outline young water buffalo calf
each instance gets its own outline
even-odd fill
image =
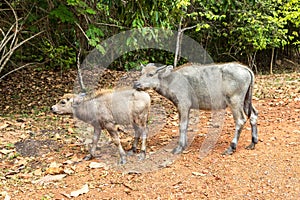
[[[251,70],[242,64],[236,63],[225,63],[223,64],[200,65],[198,64],[188,64],[176,70],[171,66],[156,67],[155,65],[149,64],[142,69],[142,76],[134,84],[134,88],[138,90],[145,90],[149,88],[155,89],[159,93],[172,101],[177,108],[179,113],[180,126],[180,136],[178,145],[173,151],[173,153],[180,153],[187,147],[187,131],[190,109],[213,110],[225,109],[226,107],[230,107],[232,112],[235,123],[235,135],[229,147],[223,154],[232,154],[236,149],[239,137],[247,118],[250,118],[250,122],[252,130],[252,143],[246,148],[253,149],[258,141],[257,136],[257,117],[258,113],[252,105],[252,93],[254,81],[254,76]]]
[[[132,124],[135,132],[134,140],[132,148],[132,152],[136,152],[136,148],[140,137],[142,137],[142,144],[140,156],[140,159],[144,159],[146,151],[146,139],[148,130],[147,125],[148,115],[150,107],[150,96],[145,92],[133,90],[122,90],[118,91],[111,91],[101,92],[92,96],[88,96],[72,94],[65,94],[59,102],[50,109],[55,113],[60,114],[74,114],[74,116],[83,121],[90,124],[94,127],[94,132],[90,154],[85,157],[85,160],[88,160],[95,156],[96,147],[102,129],[106,129],[111,136],[114,142],[118,147],[120,155],[120,163],[122,164],[126,163],[126,154],[121,145],[116,125],[128,125]]]

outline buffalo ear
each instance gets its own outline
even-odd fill
[[[166,72],[169,71],[167,72],[172,72],[174,67],[172,65],[168,65],[166,68]]]
[[[73,106],[79,105],[84,99],[84,97],[87,95],[85,93],[81,93],[78,95],[74,96],[73,101]]]
[[[144,74],[145,72],[145,68],[146,66],[142,64],[141,65],[141,73]]]
[[[142,70],[141,71],[143,75],[146,71],[147,69],[147,67],[154,66],[155,66],[154,63],[148,63],[147,65],[143,65],[141,62],[141,68]]]
[[[173,66],[171,65],[166,66],[163,70],[162,69],[159,73],[158,71],[159,78],[163,78],[169,75],[170,75],[173,70]]]

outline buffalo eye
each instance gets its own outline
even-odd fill
[[[147,77],[153,77],[154,75],[154,73],[149,73],[148,72]]]

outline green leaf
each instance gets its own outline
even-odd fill
[[[103,55],[107,52],[106,51],[102,45],[98,44],[96,45],[96,49],[102,53]]]
[[[95,15],[96,13],[96,11],[91,8],[87,8],[86,11],[89,15],[90,14]]]
[[[75,23],[77,21],[72,12],[70,11],[69,10],[65,5],[61,4],[55,9],[54,9],[50,12],[50,16],[52,16],[59,19],[64,23],[66,22],[71,23]]]

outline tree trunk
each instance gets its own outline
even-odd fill
[[[274,48],[272,48],[272,51],[270,65],[270,74],[273,74],[273,66],[274,52]]]

